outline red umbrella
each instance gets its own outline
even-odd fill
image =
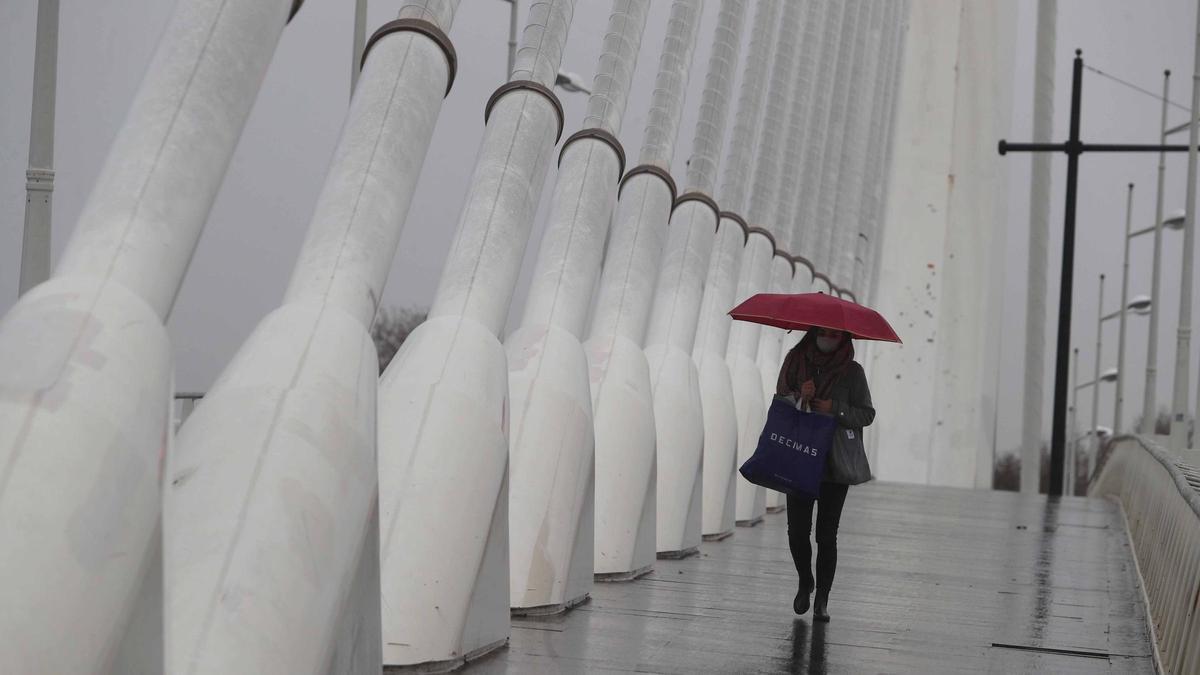
[[[900,339],[886,320],[877,312],[864,306],[822,293],[794,294],[778,294],[760,293],[748,299],[729,312],[733,319],[766,325],[784,329],[806,331],[814,327],[846,331],[856,338],[901,343]]]

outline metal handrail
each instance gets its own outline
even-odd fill
[[[1140,436],[1123,435],[1114,439],[1104,464],[1097,469],[1088,494],[1113,498],[1122,506],[1145,598],[1158,661],[1163,673],[1200,673],[1200,471],[1175,457],[1152,439]],[[1169,479],[1176,489],[1167,489],[1164,479]]]
[[[1115,445],[1127,441],[1135,441],[1167,470],[1180,494],[1196,515],[1200,519],[1200,469],[1184,463],[1157,442],[1144,436],[1133,434],[1123,434],[1113,438],[1111,442]],[[1098,477],[1103,467],[1097,466],[1093,477]]]

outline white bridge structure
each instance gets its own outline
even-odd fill
[[[902,410],[871,429],[870,459],[880,479],[975,488],[990,488],[1000,239],[1006,176],[991,143],[1008,129],[1015,9],[1008,3],[890,0],[719,0],[714,33],[700,31],[705,0],[672,0],[666,34],[646,33],[650,0],[614,0],[583,119],[567,119],[554,87],[576,0],[529,0],[510,78],[498,84],[483,112],[485,130],[430,314],[381,374],[370,332],[440,112],[459,65],[452,24],[479,0],[410,0],[366,41],[359,80],[284,297],[262,320],[177,432],[172,425],[173,368],[166,321],[279,39],[303,0],[179,0],[61,260],[0,322],[0,673],[355,673],[451,669],[506,645],[513,615],[565,613],[587,599],[596,583],[635,583],[663,558],[686,558],[759,523],[784,500],[739,478],[736,467],[754,450],[782,359],[799,336],[730,320],[726,311],[755,292],[825,292],[874,306],[896,321],[904,348],[866,348],[865,361],[879,408]],[[1175,673],[1200,669],[1200,503],[1185,467],[1149,441],[1130,436],[1120,441],[1094,489],[1125,504],[1163,658]],[[655,85],[638,154],[619,141],[637,63],[657,64]],[[523,259],[548,175],[548,220],[534,259]],[[524,265],[534,277],[514,332],[503,333]],[[692,139],[690,157],[676,157],[680,132]],[[698,101],[686,98],[689,80],[704,81]],[[680,128],[690,107],[700,111],[693,128]]]

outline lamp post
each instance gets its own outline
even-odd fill
[[[1129,254],[1130,241],[1133,237],[1150,232],[1155,232],[1157,240],[1161,237],[1161,219],[1154,227],[1141,230],[1135,233],[1131,231],[1134,183],[1130,183],[1128,187],[1123,259],[1121,302],[1119,312],[1119,332],[1117,366],[1119,374],[1116,383],[1114,419],[1113,424],[1114,433],[1120,432],[1123,409],[1124,361],[1127,311],[1131,310],[1138,314],[1144,314],[1155,311],[1154,297],[1136,296],[1132,302],[1128,298]],[[1156,266],[1152,272],[1156,283],[1158,276],[1158,270]],[[1152,320],[1152,339],[1156,339]],[[1156,284],[1152,282],[1152,292]],[[1156,248],[1156,261],[1159,256]]]
[[[1147,360],[1142,422],[1139,432],[1152,435],[1155,429],[1157,381],[1158,308],[1160,288],[1161,238],[1163,222],[1163,209],[1165,158],[1165,152],[1160,150],[1157,168],[1156,200],[1154,225],[1150,230],[1154,235],[1154,242],[1151,289],[1151,303],[1147,352]],[[1165,144],[1168,131],[1166,127],[1167,121],[1170,70],[1164,70],[1162,102],[1159,144]],[[1127,244],[1134,235],[1130,234],[1126,240]]]
[[[1119,319],[1123,324],[1126,313],[1130,311],[1138,315],[1147,315],[1152,305],[1149,297],[1140,294],[1126,303],[1119,309],[1099,317],[1097,341],[1096,376],[1101,377],[1099,373],[1099,354],[1102,342],[1102,336],[1099,329],[1106,320]],[[1119,430],[1119,416],[1122,410],[1119,398],[1123,376],[1120,372],[1123,363],[1124,335],[1123,330],[1118,344],[1118,366],[1110,372],[1115,373],[1113,377],[1117,384],[1117,395],[1118,399],[1115,403],[1114,414],[1118,416],[1114,421],[1113,428]]]
[[[1129,183],[1127,191],[1125,229],[1123,252],[1121,295],[1119,317],[1117,366],[1118,374],[1116,382],[1114,409],[1113,430],[1119,430],[1121,423],[1121,418],[1123,399],[1124,349],[1127,320],[1128,289],[1129,267],[1129,246],[1132,218],[1132,206],[1135,183]]]
[[[26,190],[27,194],[19,282],[20,295],[49,278],[51,239],[51,211],[54,180],[53,162],[59,15],[59,0],[39,0],[38,5],[36,31],[32,104]]]
[[[1067,450],[1067,454],[1073,458],[1075,454],[1078,443],[1078,421],[1077,404],[1078,392],[1081,387],[1078,383],[1079,369],[1079,350],[1076,346],[1073,350],[1072,377],[1072,399],[1069,408],[1069,423],[1070,437],[1071,441]],[[1065,473],[1063,478],[1067,481],[1066,476],[1071,474]]]
[[[1082,388],[1101,381],[1113,381],[1117,383],[1115,419],[1113,424],[1114,428],[1119,428],[1119,416],[1121,412],[1120,396],[1122,355],[1124,350],[1124,323],[1126,313],[1131,310],[1139,314],[1144,314],[1151,306],[1150,299],[1143,296],[1136,296],[1133,301],[1125,301],[1125,290],[1123,285],[1122,297],[1123,302],[1119,309],[1109,314],[1103,314],[1105,275],[1101,274],[1099,278],[1099,293],[1097,315],[1096,349],[1094,359],[1094,378],[1092,382],[1076,388]],[[1113,319],[1120,319],[1122,326],[1118,347],[1118,366],[1101,374],[1100,367],[1102,349],[1103,323]],[[1092,430],[1096,429],[1098,414],[1099,390],[1093,391],[1092,406]],[[1064,480],[1070,490],[1074,482],[1073,477],[1074,465],[1072,462]],[[1126,231],[1129,231],[1129,221],[1127,217]]]
[[[1184,210],[1180,209],[1175,210],[1164,219],[1162,215],[1162,196],[1161,173],[1162,166],[1160,163],[1159,193],[1157,199],[1155,225],[1129,233],[1126,240],[1126,248],[1132,239],[1145,234],[1154,234],[1154,246],[1151,291],[1149,302],[1149,329],[1142,427],[1137,431],[1152,435],[1154,431],[1154,421],[1157,416],[1156,404],[1157,386],[1158,332],[1158,310],[1161,279],[1161,237],[1164,228],[1176,231],[1182,230],[1186,219]]]
[[[517,47],[518,19],[518,7],[517,0],[503,0],[510,4],[510,14],[507,63],[507,70],[505,76],[506,80],[510,78],[514,69]]]
[[[1124,360],[1125,346],[1125,317],[1128,310],[1138,315],[1149,315],[1153,309],[1153,303],[1151,297],[1144,295],[1138,295],[1122,304],[1125,311],[1121,311],[1121,325],[1118,343],[1118,359],[1117,368],[1119,372],[1117,383],[1116,397],[1114,404],[1114,418],[1113,425],[1114,433],[1119,433],[1121,426],[1121,421],[1123,413],[1123,388],[1125,380]]]
[[[361,68],[366,35],[367,0],[355,0],[355,9],[353,29],[350,91],[351,99],[356,88]]]
[[[1103,314],[1104,300],[1104,288],[1105,274],[1100,274],[1099,279],[1099,286],[1097,314],[1096,348],[1094,358],[1094,374],[1093,383],[1100,382],[1100,365],[1102,350],[1102,329],[1105,318]],[[1094,431],[1097,424],[1099,393],[1099,388],[1098,383],[1092,393],[1091,427]],[[1074,457],[1068,468],[1067,482],[1070,487],[1067,494],[1073,494],[1075,467]]]
[[[1094,388],[1092,393],[1093,403],[1091,429],[1083,436],[1091,436],[1097,440],[1105,428],[1098,425],[1097,415],[1098,411],[1095,403],[1099,397],[1099,383],[1114,382],[1120,374],[1116,368],[1111,368],[1099,374],[1093,380],[1075,386],[1074,396],[1080,389]],[[1070,470],[1065,473],[1064,478],[1065,488],[1064,492],[1069,495],[1074,494],[1075,480],[1076,449],[1078,444],[1077,440],[1070,444],[1069,461]]]
[[[1193,279],[1197,166],[1197,152],[1196,145],[1200,138],[1198,125],[1192,123],[1189,128],[1185,216],[1184,235],[1184,262],[1181,276],[1180,307],[1177,330],[1176,363],[1173,392],[1173,408],[1170,443],[1172,450],[1182,450],[1187,440],[1186,418],[1189,408],[1190,358]],[[1200,39],[1197,39],[1194,54],[1192,99],[1189,117],[1200,107]],[[1200,38],[1200,11],[1197,15],[1197,37]]]

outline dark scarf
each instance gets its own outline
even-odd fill
[[[847,336],[837,350],[827,354],[821,352],[817,347],[817,330],[809,330],[805,336],[788,354],[787,384],[791,391],[798,392],[805,381],[812,379],[816,388],[815,399],[828,399],[833,386],[854,360],[854,351],[852,340]]]

